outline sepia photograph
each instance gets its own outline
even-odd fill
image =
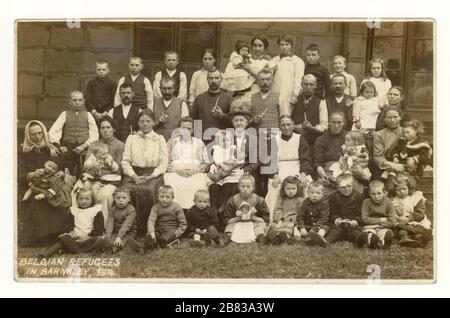
[[[19,282],[188,282],[383,283],[434,283],[436,279],[435,138],[435,46],[436,22],[432,19],[272,19],[73,19],[53,20],[16,20],[15,57],[15,158],[14,279]]]

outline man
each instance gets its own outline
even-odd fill
[[[203,136],[204,132],[209,128],[225,129],[231,127],[230,119],[228,113],[229,113],[232,97],[227,93],[219,88],[222,81],[222,76],[219,71],[214,69],[214,70],[208,72],[207,79],[209,87],[208,91],[200,95],[195,98],[191,117],[195,120],[201,120],[202,124],[202,136],[203,141],[210,140],[214,132],[212,132],[207,136]],[[194,129],[194,135],[195,133],[195,127]]]
[[[133,100],[135,95],[133,89],[132,84],[128,83],[123,83],[119,88],[119,95],[121,100],[121,104],[119,106],[115,107],[108,112],[108,115],[115,120],[117,124],[117,128],[113,136],[124,143],[125,143],[129,135],[134,131],[138,131],[137,120],[138,114],[140,113],[141,109],[133,104]]]
[[[317,80],[315,76],[311,74],[306,74],[302,80],[302,92],[293,108],[292,115],[291,115],[295,125],[294,131],[304,136],[311,148],[312,148],[316,140],[328,127],[328,112],[325,101],[315,96],[315,90],[317,87]]]
[[[258,128],[267,128],[268,131],[271,128],[278,128],[279,126],[280,109],[279,102],[279,94],[271,91],[273,79],[273,73],[265,68],[258,73],[257,82],[260,89],[258,93],[251,95],[251,111],[253,118],[252,123]],[[284,112],[288,112],[288,110],[284,110]]]
[[[347,85],[345,76],[342,74],[335,74],[331,80],[332,95],[327,98],[326,99],[328,114],[338,111],[344,112],[345,118],[345,123],[344,130],[350,131],[353,123],[352,118],[353,107],[352,106],[352,100],[350,96],[344,94]]]
[[[85,100],[81,91],[74,91],[70,93],[70,110],[63,111],[49,130],[49,141],[60,145],[63,153],[64,166],[68,168],[73,176],[81,172],[80,154],[89,147],[92,142],[98,140],[99,136],[97,126],[93,115],[85,110]]]
[[[173,78],[163,77],[160,83],[162,98],[155,98],[153,111],[154,111],[156,123],[154,128],[155,132],[163,136],[166,141],[170,140],[172,132],[175,128],[179,127],[180,121],[181,118],[189,116],[189,112],[187,104],[180,98],[175,96],[175,81]]]

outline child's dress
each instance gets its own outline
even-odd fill
[[[416,206],[421,200],[425,205],[426,199],[421,191],[415,191],[413,194],[408,196],[403,199],[396,197],[393,198],[392,201],[398,217],[403,216],[407,217],[413,215]],[[431,223],[425,214],[423,219],[419,222],[415,221],[408,222],[408,225],[415,226],[420,226],[426,229],[431,229]]]
[[[419,136],[416,140],[407,142],[404,138],[400,138],[394,148],[390,151],[389,156],[394,162],[402,164],[406,167],[407,162],[409,158],[413,158],[416,163],[416,168],[414,172],[410,172],[405,168],[405,172],[410,174],[416,177],[421,177],[432,156],[432,150],[430,146],[426,140]]]
[[[223,79],[221,85],[222,88],[228,91],[240,91],[244,89],[248,88],[255,82],[255,78],[245,70],[237,68],[240,64],[251,64],[253,61],[249,55],[248,61],[245,61],[243,57],[237,53],[238,52],[233,51],[230,56],[230,61],[223,75]]]
[[[355,99],[353,106],[353,120],[355,121],[359,119],[361,124],[361,130],[363,131],[369,129],[373,130],[375,129],[378,116],[381,112],[378,102],[377,96],[370,99],[367,99],[362,96],[360,96]],[[353,125],[352,130],[357,130],[354,123]]]
[[[369,153],[367,147],[363,145],[348,147],[345,144],[341,146],[341,155],[339,161],[334,163],[330,166],[329,170],[333,172],[333,177],[336,178],[343,173],[357,174],[355,176],[367,181],[369,181],[371,177],[371,173],[368,167],[369,159]],[[361,169],[355,167],[359,166]]]
[[[82,242],[87,240],[92,237],[90,235],[94,227],[94,219],[97,214],[102,211],[102,207],[99,203],[93,206],[85,209],[83,209],[76,207],[71,207],[71,213],[74,217],[74,221],[75,227],[70,233],[77,242]]]
[[[382,106],[387,104],[387,94],[392,85],[391,81],[388,78],[384,79],[382,77],[374,78],[376,77],[371,77],[368,79],[364,79],[361,84],[361,85],[366,82],[370,81],[375,85],[378,96],[377,97],[379,105]]]
[[[296,225],[297,211],[299,210],[304,199],[303,197],[296,197],[292,198],[286,197],[279,197],[276,203],[275,208],[273,215],[273,221],[274,227],[277,232],[285,232],[292,236],[294,235],[297,229],[295,225]]]

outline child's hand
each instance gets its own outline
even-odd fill
[[[338,226],[340,226],[343,222],[344,221],[340,218],[337,218],[335,221],[335,225]]]
[[[357,227],[358,226],[358,222],[355,220],[351,220],[349,223],[351,227]]]
[[[203,229],[202,231],[201,229],[201,234],[206,234],[207,233],[207,229]]]
[[[303,238],[308,236],[308,233],[306,229],[305,228],[301,228],[303,229],[300,229],[300,234],[302,238],[303,236]]]
[[[36,201],[37,200],[41,200],[45,199],[45,195],[41,193],[35,196]]]
[[[397,219],[399,219],[399,223],[403,224],[407,224],[409,223],[409,219],[405,216],[401,216]]]
[[[416,163],[413,158],[408,158],[407,161],[407,167],[409,172],[414,172],[416,169]]]
[[[104,161],[104,162],[107,167],[111,167],[113,164],[113,160],[112,156],[108,154],[105,158]]]
[[[356,129],[360,129],[361,127],[361,121],[359,120],[355,122],[355,125]]]
[[[122,241],[120,237],[117,237],[114,242],[113,245],[117,247],[122,247]]]
[[[198,227],[195,231],[195,233],[200,234],[202,234],[202,232]]]
[[[62,152],[63,153],[67,153],[68,152],[68,148],[64,146],[60,147],[60,148]]]

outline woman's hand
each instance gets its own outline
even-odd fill
[[[281,180],[279,176],[277,175],[279,174],[275,174],[273,178],[272,183],[271,183],[274,188],[276,188],[281,184]]]
[[[122,241],[120,237],[117,237],[114,242],[113,245],[117,247],[122,247]]]
[[[409,172],[415,172],[415,171],[417,167],[415,160],[412,158],[408,158],[407,161],[407,168]]]
[[[359,120],[355,122],[355,127],[356,129],[360,129],[361,127],[361,121]]]
[[[300,186],[304,188],[308,186],[308,183],[307,176],[303,171],[299,176]]]

